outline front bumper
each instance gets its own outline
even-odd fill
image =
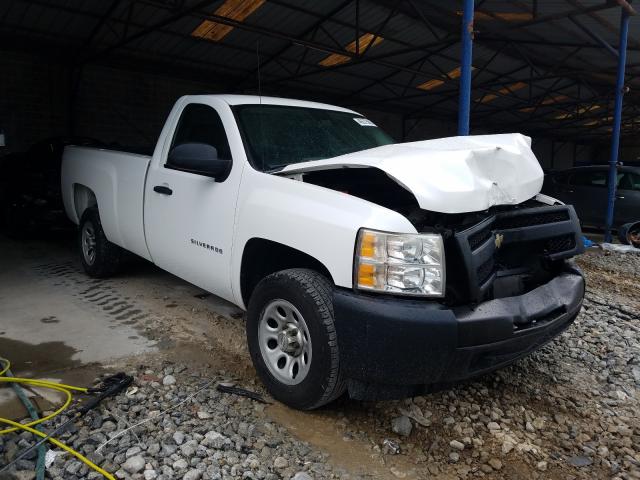
[[[564,331],[573,321],[579,312],[583,301],[585,285],[583,277],[579,270],[567,263],[565,270],[547,283],[523,295],[486,301],[473,308],[469,306],[450,308],[434,302],[358,294],[347,290],[336,290],[334,296],[334,311],[342,366],[349,381],[350,396],[359,399],[376,399],[395,398],[432,391],[452,383],[472,378],[504,366],[537,349]]]

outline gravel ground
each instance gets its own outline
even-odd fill
[[[434,394],[396,402],[362,403],[343,399],[326,409],[311,413],[293,412],[280,405],[264,405],[248,398],[217,392],[214,383],[198,393],[209,382],[228,381],[264,394],[240,346],[228,353],[234,360],[216,359],[216,366],[207,366],[197,354],[187,360],[177,352],[122,361],[110,368],[123,368],[135,376],[136,391],[109,401],[60,437],[121,478],[167,479],[252,478],[258,479],[391,478],[597,478],[640,479],[640,306],[637,293],[640,255],[606,254],[593,250],[578,260],[587,277],[588,290],[584,308],[572,328],[541,350],[510,367],[467,384]],[[67,455],[59,455],[48,473],[51,478],[75,479],[100,477]],[[28,434],[0,437],[0,466],[32,441]],[[14,478],[30,479],[34,457],[18,463]],[[149,417],[154,419],[116,438],[96,453],[99,445],[129,426]],[[219,321],[215,327],[226,329],[223,338],[233,337],[242,324]],[[184,404],[155,419],[159,412],[189,398]]]
[[[243,397],[217,392],[216,378],[231,380],[225,372],[194,374],[183,365],[167,364],[161,371],[141,367],[128,373],[135,376],[135,387],[105,404],[103,408],[90,412],[69,431],[58,437],[119,478],[164,480],[178,478],[191,480],[222,478],[264,479],[294,478],[304,480],[311,475],[318,478],[342,478],[343,472],[335,471],[322,453],[314,452],[307,443],[293,439],[284,428],[269,421],[264,414],[265,405]],[[71,480],[102,477],[68,455],[59,455],[47,472],[51,478]],[[5,454],[5,460],[29,444],[29,434],[21,434],[5,439],[0,448]],[[35,454],[17,464],[20,469],[31,471],[35,468]],[[127,430],[139,422],[144,424]],[[32,478],[26,474],[17,478]],[[58,421],[66,421],[63,415]]]

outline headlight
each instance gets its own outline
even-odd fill
[[[439,297],[444,295],[445,283],[444,249],[441,234],[397,234],[361,229],[358,235],[355,258],[355,282],[358,289],[411,295]]]

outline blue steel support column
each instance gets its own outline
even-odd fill
[[[470,106],[471,88],[472,54],[473,34],[474,0],[463,0],[462,32],[461,37],[461,44],[462,48],[461,55],[461,64],[460,87],[459,102],[458,125],[458,135],[469,135],[469,129]]]
[[[621,122],[623,101],[626,57],[627,49],[627,39],[629,19],[629,14],[625,9],[621,9],[620,34],[618,52],[618,64],[617,73],[614,118],[609,166],[608,187],[608,198],[606,224],[605,241],[610,243],[612,238],[611,231],[613,225],[616,190],[617,168],[621,128]]]

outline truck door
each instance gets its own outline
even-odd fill
[[[146,239],[151,256],[156,265],[202,288],[233,302],[230,274],[232,237],[236,202],[240,181],[242,163],[237,161],[232,165],[230,174],[223,182],[217,182],[210,177],[173,169],[167,154],[174,148],[184,143],[203,143],[215,147],[219,158],[232,158],[228,134],[221,117],[225,117],[228,124],[234,124],[232,113],[226,104],[212,98],[208,103],[187,103],[177,116],[172,113],[165,127],[165,144],[160,152],[156,151],[146,180],[144,219]]]

